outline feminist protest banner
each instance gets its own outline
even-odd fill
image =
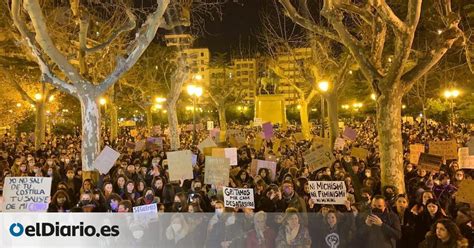
[[[206,156],[205,159],[205,176],[204,180],[205,184],[213,184],[219,186],[223,186],[228,185],[229,180],[230,164],[230,160],[227,158],[216,157]]]
[[[418,163],[418,169],[424,169],[428,171],[439,171],[440,169],[440,167],[443,161],[442,156],[439,156],[431,154],[425,153],[421,153],[420,156]]]
[[[458,157],[458,162],[461,169],[474,169],[474,156],[470,155],[469,154],[468,147],[464,147],[459,149],[458,153],[459,159]]]
[[[309,151],[304,154],[303,157],[308,166],[310,171],[314,171],[320,169],[324,167],[330,167],[334,161],[334,157],[330,148],[329,147],[322,144],[318,145],[320,146],[314,147],[313,146],[313,151]]]
[[[409,158],[411,164],[417,165],[419,160],[420,154],[425,152],[425,146],[422,144],[411,144],[409,147],[410,151]]]
[[[171,181],[178,180],[191,179],[193,178],[192,157],[192,152],[189,150],[183,150],[185,151],[166,152],[167,156],[170,180]]]
[[[370,152],[366,149],[358,147],[353,147],[351,150],[351,156],[352,156],[361,160],[367,160],[367,157],[369,153]]]
[[[4,182],[3,191],[4,204],[3,205],[3,212],[46,212],[50,201],[50,195],[52,179],[51,177],[6,177]]]
[[[322,204],[341,205],[345,204],[346,199],[346,187],[344,181],[309,181],[310,192],[310,196],[316,201],[316,204]]]
[[[109,172],[109,171],[113,166],[120,155],[121,154],[108,146],[105,146],[105,147],[93,163],[93,168],[96,168],[101,174],[105,174]]]
[[[249,188],[235,188],[223,187],[224,199],[224,205],[225,207],[236,208],[248,208],[255,209],[254,194],[253,189]]]
[[[457,144],[455,140],[450,140],[448,141],[433,141],[429,142],[429,153],[435,155],[442,156],[444,160],[446,160],[457,159],[458,155],[457,150]]]

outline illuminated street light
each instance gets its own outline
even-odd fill
[[[193,144],[196,144],[197,140],[196,125],[196,104],[197,98],[201,96],[203,93],[203,88],[195,85],[188,85],[187,90],[189,95],[192,96],[193,100]],[[198,74],[197,74],[193,76],[193,79],[196,81],[200,81],[203,79],[202,75]]]
[[[451,127],[453,126],[455,121],[454,110],[454,99],[458,97],[460,95],[460,91],[456,89],[446,89],[443,94],[446,99],[449,100],[450,105],[451,109]]]
[[[51,102],[55,100],[55,96],[53,95],[51,95],[48,100],[50,101],[48,102]]]
[[[402,109],[406,109],[406,105],[404,103],[402,106]]]
[[[166,98],[160,97],[156,97],[155,100],[158,104],[159,103],[166,102]]]
[[[376,100],[376,94],[372,93],[370,97],[371,97],[372,100]]]
[[[22,105],[21,103],[17,103],[16,105],[19,109]]]
[[[301,109],[301,105],[297,105],[296,107],[299,111]]]
[[[341,106],[342,109],[347,109],[345,110],[349,109],[349,105],[346,104]]]
[[[101,97],[99,100],[99,104],[101,105],[105,105],[107,102],[107,100],[106,99]]]
[[[329,82],[326,81],[322,81],[318,83],[318,88],[323,92],[327,92],[329,88]]]
[[[42,95],[40,93],[36,93],[34,96],[34,98],[38,101],[42,99]]]
[[[160,104],[155,104],[154,107],[156,109],[162,109],[162,105]]]

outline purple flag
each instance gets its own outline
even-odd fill
[[[273,127],[271,123],[272,122],[265,122],[267,123],[263,123],[262,126],[265,139],[268,140],[272,138],[273,136]]]
[[[344,137],[351,140],[355,140],[357,136],[357,135],[356,131],[348,127],[345,127],[343,134],[343,138]]]

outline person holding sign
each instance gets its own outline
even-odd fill
[[[396,241],[401,238],[401,230],[400,221],[397,215],[390,211],[389,210],[386,205],[385,198],[379,195],[375,195],[372,204],[372,208],[366,216],[365,219],[365,226],[360,226],[359,231],[361,232],[359,237],[365,237],[364,247],[371,248],[396,248]]]

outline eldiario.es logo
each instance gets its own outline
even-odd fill
[[[49,223],[35,223],[35,225],[30,225],[24,226],[20,223],[12,223],[9,228],[10,234],[15,237],[19,237],[24,234],[30,237],[43,237],[47,236],[66,237],[73,237],[77,236],[84,237],[94,237],[92,236],[101,237],[99,236],[111,237],[109,236],[115,237],[120,234],[119,230],[119,226],[115,225],[111,226],[101,226],[98,232],[94,226],[90,225],[84,225],[84,222],[80,222],[79,225],[62,225],[61,226],[59,222],[55,222],[55,224]]]

